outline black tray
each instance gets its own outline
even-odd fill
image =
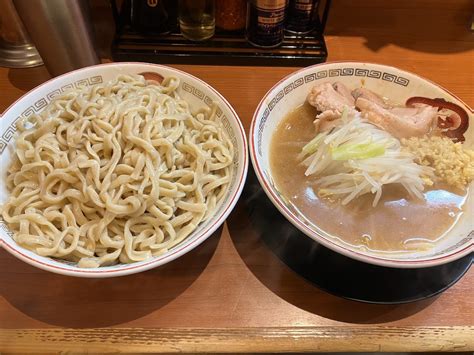
[[[304,35],[286,34],[282,45],[276,48],[268,49],[254,47],[247,42],[243,31],[232,32],[216,30],[215,36],[204,42],[195,42],[188,40],[181,35],[177,27],[173,28],[170,34],[154,34],[150,33],[144,34],[133,29],[128,20],[129,14],[128,7],[124,5],[119,12],[114,0],[112,3],[116,28],[116,32],[111,49],[112,56],[115,61],[142,61],[167,64],[171,63],[186,64],[235,65],[268,66],[306,66],[326,61],[328,54],[323,34],[330,6],[330,0],[326,0],[322,7],[321,20],[317,19],[316,30]]]
[[[295,228],[274,206],[260,186],[252,168],[249,168],[248,178],[240,201],[254,231],[258,234],[261,241],[285,264],[295,272],[316,286],[334,295],[353,300],[370,303],[385,304],[397,304],[417,301],[434,296],[455,284],[469,269],[473,261],[473,253],[455,261],[439,266],[424,268],[402,269],[383,267],[369,264],[346,257],[319,244]]]

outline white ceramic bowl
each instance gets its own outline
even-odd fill
[[[457,97],[438,85],[414,74],[392,67],[382,65],[356,62],[336,62],[316,65],[302,69],[284,78],[270,89],[261,101],[255,112],[251,126],[249,140],[251,159],[257,176],[264,190],[273,203],[288,220],[301,231],[319,243],[346,256],[369,263],[384,266],[402,268],[412,268],[434,266],[455,260],[473,251],[474,227],[474,183],[470,185],[468,198],[465,204],[465,210],[459,221],[434,248],[426,252],[422,252],[396,255],[362,251],[344,243],[311,224],[305,222],[282,198],[273,181],[269,163],[269,150],[271,138],[277,126],[291,110],[304,103],[310,89],[314,84],[326,81],[332,82],[339,81],[351,88],[363,86],[397,102],[404,102],[408,97],[421,96],[432,98],[443,98],[464,108],[470,116],[470,126],[465,135],[466,140],[464,144],[472,148],[474,144],[474,116],[471,109]]]
[[[60,262],[47,257],[40,256],[17,245],[12,238],[12,234],[0,216],[0,229],[1,245],[9,252],[20,259],[39,268],[61,274],[83,277],[108,277],[125,275],[139,272],[153,268],[171,261],[193,249],[210,236],[225,220],[235,205],[241,193],[246,177],[248,165],[246,136],[240,120],[237,114],[225,98],[209,85],[203,81],[187,73],[173,68],[160,65],[140,63],[113,63],[88,67],[68,73],[53,79],[37,87],[22,97],[14,103],[5,111],[0,119],[0,204],[6,200],[5,176],[14,145],[15,123],[19,118],[40,112],[44,109],[54,96],[71,87],[82,85],[91,85],[115,79],[118,74],[136,74],[146,72],[152,72],[157,73],[164,77],[169,76],[178,77],[181,81],[178,91],[181,96],[190,103],[193,109],[208,106],[214,101],[218,104],[217,115],[221,120],[236,149],[231,182],[227,194],[212,217],[200,225],[189,237],[166,253],[148,260],[131,264],[125,264],[89,269],[78,268],[73,264]]]

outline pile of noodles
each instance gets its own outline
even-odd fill
[[[92,267],[141,261],[164,253],[190,235],[200,223],[211,215],[225,194],[231,178],[231,167],[233,160],[233,146],[216,116],[214,110],[203,110],[193,114],[188,105],[176,92],[179,82],[177,78],[167,78],[161,84],[146,81],[142,76],[119,75],[116,80],[103,84],[71,90],[54,99],[42,113],[29,119],[19,127],[14,160],[7,173],[7,186],[10,193],[9,198],[2,208],[2,215],[18,244],[41,255],[76,262],[79,267]]]

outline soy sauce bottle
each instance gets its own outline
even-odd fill
[[[248,42],[257,47],[270,48],[277,47],[282,43],[284,38],[285,18],[285,12],[288,4],[288,0],[249,0],[247,4],[246,39],[247,37]]]
[[[177,27],[177,0],[131,0],[131,23],[133,28],[140,32],[148,34],[165,34],[170,32]]]
[[[315,27],[315,23],[314,19],[317,9],[319,0],[290,0],[287,13],[286,27],[286,31],[291,32],[289,33],[303,34],[311,32]]]

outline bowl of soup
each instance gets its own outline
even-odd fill
[[[385,65],[355,62],[337,62],[320,64],[302,69],[284,78],[268,91],[256,109],[250,129],[249,141],[251,160],[257,176],[267,196],[285,217],[302,232],[319,243],[346,256],[372,264],[390,267],[411,268],[435,266],[455,260],[472,252],[474,235],[474,197],[472,192],[474,184],[474,143],[473,112],[462,100],[438,85],[415,74]]]

